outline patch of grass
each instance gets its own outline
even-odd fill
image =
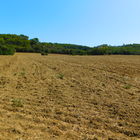
[[[20,74],[21,76],[25,76],[25,72],[21,72]]]
[[[26,72],[25,73],[25,68],[22,68],[22,71],[20,72],[20,76],[25,76]]]
[[[23,103],[22,99],[12,99],[11,102],[12,102],[12,106],[15,107],[23,107]]]
[[[57,78],[62,79],[64,79],[64,74],[61,73],[57,75]]]
[[[123,87],[126,89],[130,89],[132,86],[129,84],[127,84]]]

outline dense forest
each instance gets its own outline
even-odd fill
[[[28,52],[41,53],[42,55],[46,55],[49,53],[63,54],[76,55],[109,55],[114,54],[133,55],[140,55],[140,44],[131,44],[119,46],[112,46],[105,44],[99,46],[93,47],[92,48],[87,46],[78,45],[70,44],[50,43],[44,42],[40,42],[38,38],[29,39],[29,37],[25,35],[5,34],[0,34],[0,55],[12,55],[16,52]]]

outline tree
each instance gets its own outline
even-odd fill
[[[28,40],[30,38],[27,36],[22,34],[18,35],[24,40]]]
[[[34,39],[30,39],[31,46],[32,45],[36,45],[40,43],[38,38],[32,38]]]

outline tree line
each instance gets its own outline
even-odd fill
[[[40,53],[43,55],[45,55],[49,53],[61,54],[78,55],[109,55],[113,54],[132,55],[140,55],[140,44],[130,44],[119,46],[112,46],[105,44],[99,46],[93,47],[92,48],[87,46],[78,45],[72,44],[51,43],[45,42],[40,42],[38,38],[29,39],[29,37],[25,35],[7,34],[0,34],[0,55],[12,55],[16,52],[27,52]]]

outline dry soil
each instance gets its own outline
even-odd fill
[[[25,54],[19,53],[12,56],[0,56],[0,140],[99,140],[136,140],[140,139],[140,56],[122,56],[118,55],[114,56],[78,56],[56,55],[41,56],[40,54]]]

